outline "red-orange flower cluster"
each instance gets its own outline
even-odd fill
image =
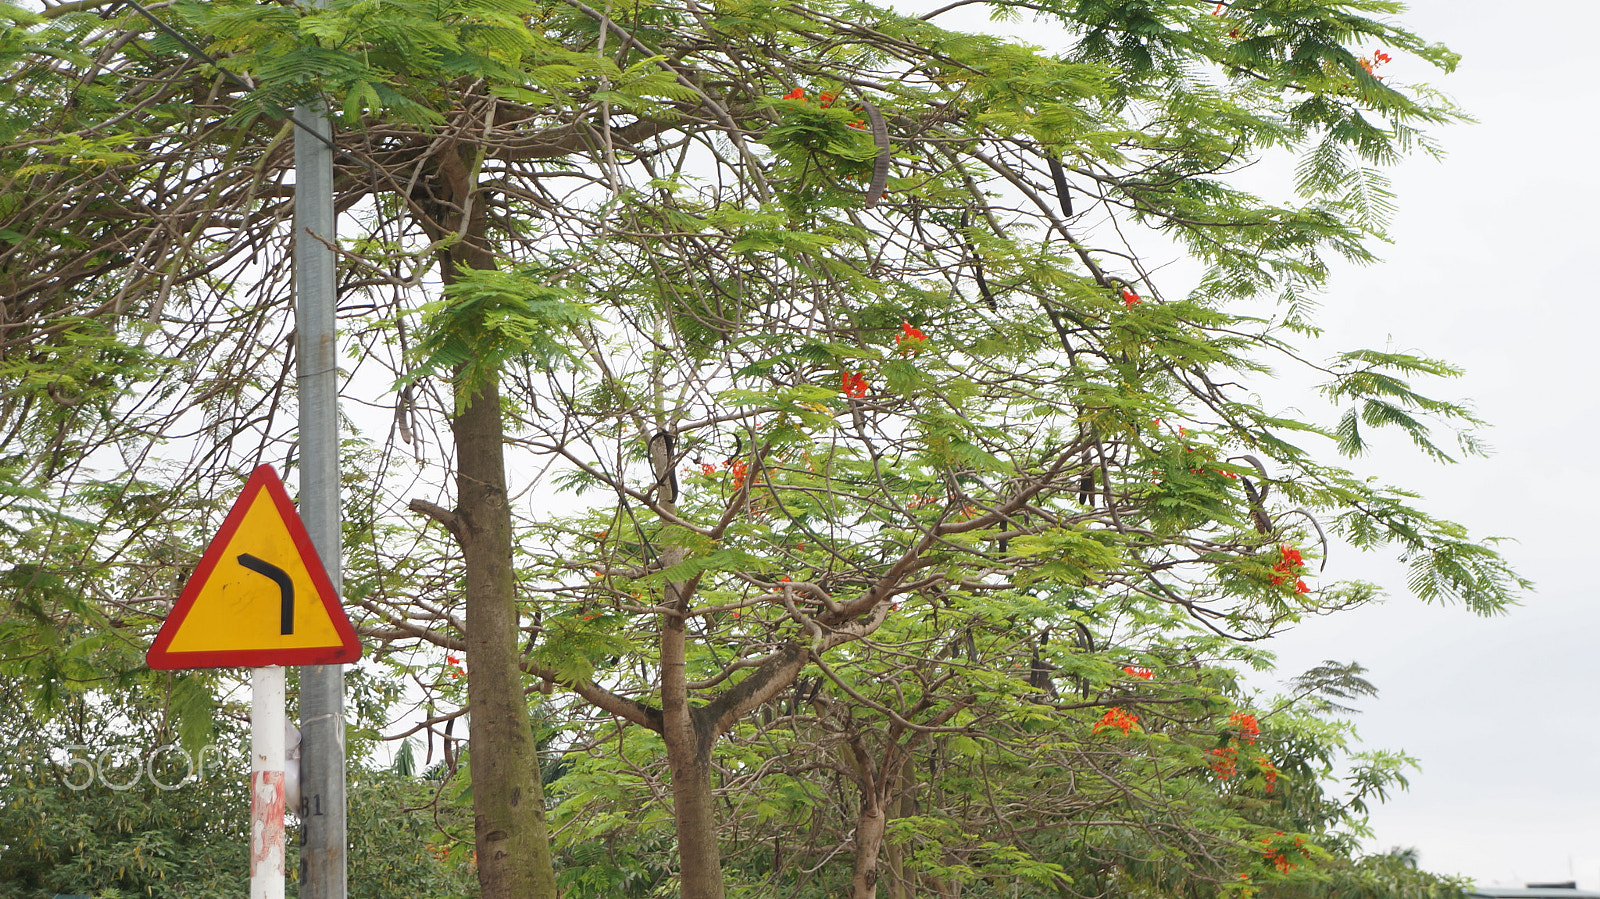
[[[1237,774],[1237,749],[1231,745],[1207,750],[1205,754],[1209,757],[1207,763],[1219,780],[1226,780]]]
[[[1107,728],[1119,728],[1126,736],[1136,724],[1138,719],[1136,715],[1121,707],[1109,709],[1092,729],[1096,733]]]
[[[869,384],[861,373],[843,372],[841,379],[841,389],[847,396],[855,398],[865,397],[869,389]]]
[[[831,108],[838,99],[838,94],[833,91],[821,91],[817,96],[821,109]],[[796,87],[783,95],[782,99],[808,102],[807,95],[803,88]],[[852,128],[860,128],[864,126],[864,122],[858,120],[850,123]]]
[[[1133,677],[1147,680],[1153,678],[1153,672],[1147,668],[1129,666],[1125,666],[1122,670]]]
[[[1258,721],[1252,713],[1234,712],[1228,720],[1239,728],[1241,740],[1248,745],[1254,745],[1260,732]]]
[[[1265,782],[1265,792],[1269,794],[1274,792],[1276,782],[1280,774],[1279,770],[1264,756],[1257,756],[1256,763],[1261,772]]]
[[[1232,480],[1236,480],[1238,476],[1232,472],[1226,471],[1220,468],[1189,468],[1190,474],[1206,474],[1209,472],[1213,472],[1226,478]]]
[[[1393,60],[1392,57],[1388,54],[1380,50],[1374,52],[1371,58],[1363,57],[1359,58],[1358,62],[1366,72],[1380,80],[1384,77],[1376,74],[1376,69]]]
[[[453,679],[458,679],[465,675],[466,671],[462,665],[460,658],[452,655],[446,655],[446,673]]]
[[[725,467],[732,476],[732,486],[736,490],[744,486],[748,475],[749,465],[744,459],[731,458],[722,463],[722,467]],[[697,466],[701,475],[709,477],[716,475],[719,469],[718,465],[714,463],[698,463]],[[688,474],[693,472],[693,468],[685,468],[684,472]]]
[[[833,91],[820,91],[817,97],[821,108],[830,108],[838,99],[838,94]],[[806,92],[803,88],[796,87],[781,97],[785,100],[796,100],[808,103]],[[849,127],[864,130],[866,122],[858,119],[849,123]]]
[[[1288,873],[1296,868],[1296,864],[1288,859],[1288,851],[1296,851],[1305,858],[1310,858],[1310,850],[1306,847],[1304,837],[1293,837],[1292,845],[1284,839],[1285,835],[1282,831],[1278,831],[1275,836],[1263,837],[1260,842],[1266,846],[1262,853],[1264,859],[1281,873]]]
[[[1271,582],[1274,586],[1283,585],[1293,578],[1295,593],[1309,593],[1309,588],[1301,577],[1305,569],[1302,553],[1292,545],[1284,544],[1280,546],[1280,560],[1274,564]]]
[[[895,338],[896,350],[903,355],[914,355],[920,352],[925,346],[928,340],[926,334],[908,322],[902,322],[901,331]]]
[[[1123,302],[1126,307],[1130,308],[1142,302],[1138,294],[1127,288],[1124,288],[1121,293],[1121,297]]]

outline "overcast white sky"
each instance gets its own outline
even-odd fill
[[[1367,745],[1405,750],[1423,762],[1409,790],[1373,814],[1377,846],[1415,846],[1430,870],[1466,874],[1486,886],[1573,879],[1587,889],[1600,888],[1600,616],[1591,564],[1598,489],[1589,463],[1597,438],[1595,259],[1595,211],[1600,208],[1593,40],[1600,31],[1600,5],[1576,0],[1417,0],[1403,19],[1424,37],[1447,44],[1466,58],[1453,76],[1432,79],[1480,121],[1442,131],[1446,161],[1414,160],[1394,173],[1400,209],[1382,266],[1341,272],[1323,301],[1330,346],[1385,345],[1418,349],[1465,366],[1468,374],[1445,392],[1470,399],[1490,424],[1494,456],[1445,468],[1425,464],[1408,452],[1368,461],[1390,481],[1417,487],[1432,509],[1481,533],[1515,538],[1504,551],[1537,586],[1511,614],[1486,621],[1457,608],[1428,608],[1404,595],[1402,570],[1372,558],[1333,557],[1328,574],[1363,577],[1392,587],[1386,605],[1304,625],[1277,645],[1283,671],[1293,673],[1326,658],[1361,661],[1382,690],[1356,720]],[[1419,74],[1395,62],[1395,77]]]

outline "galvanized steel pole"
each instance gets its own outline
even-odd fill
[[[330,120],[320,102],[296,109],[294,223],[295,278],[298,367],[300,483],[299,512],[336,591],[341,591],[341,519],[339,490],[338,395],[338,359],[335,328],[336,293],[335,220]],[[342,664],[300,668],[301,757],[301,898],[306,899],[345,899],[347,891],[344,680]]]

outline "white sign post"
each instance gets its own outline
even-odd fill
[[[250,899],[283,899],[285,894],[286,854],[285,811],[285,738],[286,722],[285,667],[273,666],[252,668],[251,760],[250,792],[251,800],[250,833]]]
[[[286,749],[298,746],[297,732],[289,727],[286,714],[286,665],[309,666],[305,671],[357,661],[361,647],[307,532],[274,468],[258,465],[198,564],[147,653],[147,663],[156,670],[228,667],[252,668],[252,700],[249,857],[250,899],[284,899],[286,884],[286,799],[299,793],[299,757],[286,777]],[[344,899],[344,819],[339,816],[337,853],[317,853],[325,862],[307,868],[334,893],[309,899]],[[313,786],[306,799],[312,817],[343,812],[343,750],[335,770],[336,798]],[[316,717],[343,739],[342,710],[331,725]],[[302,709],[308,700],[302,688]]]

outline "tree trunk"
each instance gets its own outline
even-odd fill
[[[886,846],[887,863],[889,870],[889,891],[890,899],[910,899],[911,894],[905,868],[904,849],[899,845],[890,841]],[[894,817],[899,818],[908,817],[915,814],[915,809],[912,791],[914,784],[908,782],[906,772],[913,770],[908,764],[902,771],[891,807],[899,809]]]
[[[851,888],[851,899],[876,899],[876,889],[879,876],[879,858],[887,823],[886,805],[876,790],[863,791],[855,832],[855,849]]]
[[[714,737],[705,723],[699,721],[687,702],[663,703],[664,737],[672,781],[673,807],[680,865],[680,899],[721,899],[724,895],[718,839],[718,824],[714,806],[711,778],[711,748]]]
[[[664,740],[671,780],[675,829],[678,842],[681,899],[722,899],[724,893],[711,780],[711,751],[716,735],[716,724],[690,705],[686,670],[687,626],[693,582],[668,582],[664,595],[666,612],[662,617],[661,660],[662,671],[661,704]],[[661,553],[662,564],[669,568],[684,561],[688,553],[680,546],[665,546]],[[658,484],[667,484],[672,458],[665,451],[653,460]],[[664,497],[663,505],[673,510],[675,496]]]
[[[887,824],[893,810],[898,810],[894,817],[904,816],[905,775],[915,746],[921,740],[914,734],[906,747],[898,743],[898,733],[892,733],[879,766],[875,764],[859,734],[852,735],[849,742],[857,782],[860,788],[860,807],[857,818],[851,892],[852,899],[875,899],[882,866],[880,856],[884,853]],[[904,893],[900,883],[903,868],[897,847],[889,846],[890,893],[897,898]]]
[[[466,631],[470,712],[469,731],[478,878],[483,899],[555,899],[556,894],[537,753],[518,666],[519,627],[512,562],[510,511],[505,487],[500,399],[497,382],[483,385],[451,423],[457,450],[458,519],[466,570]]]
[[[483,899],[553,899],[557,897],[536,745],[530,723],[519,661],[520,622],[516,602],[511,516],[505,478],[503,425],[498,373],[490,373],[473,385],[457,382],[457,407],[451,422],[457,457],[456,535],[463,551],[466,583],[465,615],[470,713],[469,740],[478,881]],[[430,187],[444,199],[434,220],[460,239],[440,255],[441,278],[447,285],[455,279],[458,268],[491,269],[497,266],[487,241],[483,202],[474,203],[475,182],[460,148],[446,147],[438,153]]]
[[[868,819],[867,794],[863,793],[863,810],[858,821],[855,874],[853,885],[855,899],[875,899],[873,888],[886,866],[889,899],[908,899],[915,893],[906,869],[903,846],[885,840],[889,820],[914,816],[918,810],[914,796],[916,775],[913,760],[915,750],[926,735],[912,734],[905,744],[896,744],[886,753],[883,772],[875,782],[872,796],[876,818]],[[933,725],[942,725],[970,702],[970,698],[949,708],[932,718]]]

